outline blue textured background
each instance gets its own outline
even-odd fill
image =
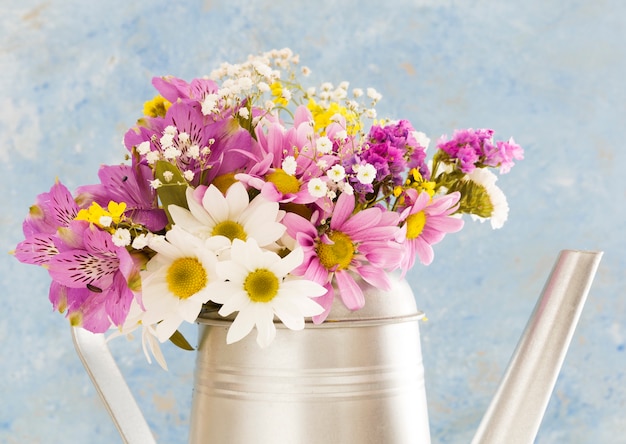
[[[290,46],[313,71],[311,82],[351,80],[351,86],[374,87],[383,94],[378,114],[407,119],[433,138],[463,127],[493,127],[500,138],[514,137],[526,150],[526,159],[498,182],[508,196],[511,212],[504,229],[492,232],[488,225],[468,223],[461,233],[447,237],[437,250],[434,264],[416,268],[408,275],[419,303],[430,319],[422,328],[432,434],[435,444],[470,441],[560,249],[568,248],[606,251],[538,437],[538,443],[626,443],[626,324],[626,205],[624,131],[626,127],[626,3],[619,0],[519,1],[352,0],[286,1],[113,1],[101,2],[24,0],[0,5],[0,153],[2,250],[10,251],[21,238],[21,221],[37,194],[48,189],[57,176],[70,188],[96,182],[98,165],[122,161],[122,136],[139,114],[144,100],[152,97],[151,76],[169,74],[189,79],[210,72],[221,61],[239,61],[249,53]],[[1,256],[2,302],[0,312],[0,443],[112,443],[119,438],[74,352],[65,319],[52,313],[47,297],[48,277],[44,270],[20,264],[7,254]],[[111,346],[160,443],[186,443],[194,356],[166,345],[169,373],[145,362],[139,343],[116,340]],[[194,340],[195,328],[184,330]]]

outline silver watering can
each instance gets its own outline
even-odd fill
[[[424,315],[417,310],[413,293],[405,281],[397,280],[393,289],[386,293],[364,285],[366,305],[361,311],[350,312],[338,304],[332,308],[330,319],[320,325],[307,325],[303,331],[292,331],[278,324],[276,338],[266,349],[259,349],[252,334],[235,344],[225,344],[229,321],[209,312],[199,318],[199,341],[191,415],[190,443],[262,444],[351,443],[430,443],[429,429],[418,321]],[[534,441],[601,257],[601,252],[563,250],[559,256],[509,364],[502,381],[472,442],[476,444],[530,443]],[[73,327],[72,332],[76,349],[97,390],[126,444],[154,444],[154,438],[106,345],[103,335]]]

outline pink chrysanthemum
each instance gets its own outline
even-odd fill
[[[333,282],[337,286],[341,299],[347,308],[354,310],[362,308],[365,303],[363,292],[354,279],[355,274],[374,286],[383,289],[390,289],[390,281],[385,271],[397,268],[402,256],[401,246],[393,240],[398,236],[398,214],[376,207],[363,210],[354,214],[355,200],[353,195],[342,193],[338,199],[328,227],[323,233],[319,234],[316,226],[304,218],[293,213],[287,213],[282,222],[287,228],[287,233],[294,238],[303,248],[305,256],[302,265],[292,272],[297,275],[303,275],[308,279],[319,283],[327,289],[327,293],[316,300],[324,307],[324,312],[312,318],[315,323],[322,323],[328,315],[334,298]]]
[[[405,247],[405,253],[401,262],[400,267],[404,274],[413,266],[417,255],[424,265],[429,265],[434,257],[432,246],[442,240],[447,233],[457,232],[462,228],[464,223],[462,219],[450,216],[456,211],[461,194],[456,192],[441,197],[431,198],[427,192],[422,192],[418,195],[416,190],[410,189],[407,193],[407,198],[414,203],[403,211],[400,218],[403,222],[400,240]]]

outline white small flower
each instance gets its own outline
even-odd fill
[[[365,111],[365,114],[367,118],[374,119],[376,118],[377,114],[376,110],[374,108],[370,108]]]
[[[158,178],[151,181],[150,180],[150,184],[151,188],[155,189],[155,190],[162,186],[162,183]]]
[[[245,107],[241,107],[238,112],[239,116],[245,119],[248,119],[250,115],[249,110]]]
[[[196,144],[192,144],[187,150],[187,155],[193,159],[198,159],[200,154],[200,150],[198,145]]]
[[[357,180],[362,184],[370,184],[374,181],[377,172],[375,167],[367,162],[365,165],[359,165],[357,169]]]
[[[203,115],[208,115],[216,111],[217,111],[217,106],[219,99],[219,94],[207,94],[202,102],[202,108],[201,108]]]
[[[103,227],[110,227],[113,221],[111,216],[101,216],[98,221],[99,224]]]
[[[331,169],[327,171],[327,175],[330,179],[336,183],[342,182],[345,177],[345,170],[343,166],[338,164],[335,164]]]
[[[266,100],[264,104],[264,109],[268,111],[270,111],[275,107],[275,103],[271,100]]]
[[[321,198],[325,196],[328,190],[327,184],[323,180],[319,178],[314,178],[309,181],[307,185],[308,191],[312,196],[317,198]]]
[[[162,148],[168,148],[172,146],[173,144],[174,135],[173,134],[165,133],[165,131],[163,135],[160,139],[160,143]]]
[[[322,136],[316,140],[316,149],[319,153],[323,154],[327,154],[331,152],[332,150],[333,144],[329,138],[325,136]]]
[[[185,132],[182,132],[178,134],[178,140],[184,143],[188,143],[190,139],[190,135],[189,134]]]
[[[333,87],[332,83],[328,82],[323,82],[320,87],[322,91],[329,91],[333,89]]]
[[[140,155],[145,155],[149,153],[150,151],[150,142],[148,141],[143,141],[136,147],[137,151]]]
[[[259,82],[257,85],[258,90],[263,93],[271,91],[269,85],[265,82]]]
[[[134,238],[131,245],[134,249],[140,250],[144,248],[148,245],[150,238],[152,235],[152,233],[145,234],[143,233]]]
[[[338,184],[338,187],[340,191],[345,193],[349,195],[353,195],[354,194],[354,190],[352,186],[352,185],[347,182],[342,182]]]
[[[177,158],[182,154],[180,150],[174,146],[170,146],[163,151],[163,155],[165,159],[172,160]]]
[[[493,206],[493,211],[489,219],[492,229],[498,229],[502,227],[508,218],[509,206],[505,195],[499,187],[495,184],[498,178],[495,174],[485,168],[477,168],[466,176],[472,181],[483,186],[486,190]],[[472,219],[484,222],[486,219],[473,214],[471,214]]]
[[[346,130],[342,130],[335,133],[334,138],[336,140],[342,141],[346,139],[348,137],[347,132]]]
[[[380,100],[382,97],[382,95],[375,90],[376,89],[369,87],[371,88],[367,88],[367,96],[376,102]]]
[[[359,88],[354,88],[352,92],[354,97],[357,98],[362,97],[364,93],[363,89]]]
[[[163,177],[166,183],[170,183],[173,178],[173,174],[174,175],[172,171],[164,171],[163,173]]]
[[[151,165],[155,163],[155,162],[159,160],[160,156],[158,151],[150,151],[150,152],[146,154],[146,161]]]
[[[125,228],[117,228],[112,235],[112,240],[115,245],[119,247],[124,247],[130,245],[131,241],[131,235],[129,230]]]
[[[307,87],[306,93],[307,97],[312,97],[316,95],[316,88],[314,87],[309,87],[308,89]]]
[[[429,145],[431,140],[425,133],[417,131],[414,131],[412,134],[418,144],[424,148],[428,148]]]
[[[167,125],[163,131],[163,134],[176,135],[178,131],[178,129],[173,125]]]
[[[301,68],[301,72],[303,76],[307,77],[311,74],[311,70],[306,66],[304,66]]]
[[[184,178],[188,181],[192,181],[194,177],[194,172],[191,170],[185,170],[183,174]]]
[[[296,159],[292,156],[287,156],[283,161],[281,167],[283,171],[289,175],[293,176],[296,174],[297,164]]]

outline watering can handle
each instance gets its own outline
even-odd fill
[[[156,442],[145,419],[142,414],[132,394],[110,352],[103,334],[95,334],[79,327],[72,327],[71,329],[74,346],[93,384],[104,403],[120,434],[125,444],[151,444]]]

